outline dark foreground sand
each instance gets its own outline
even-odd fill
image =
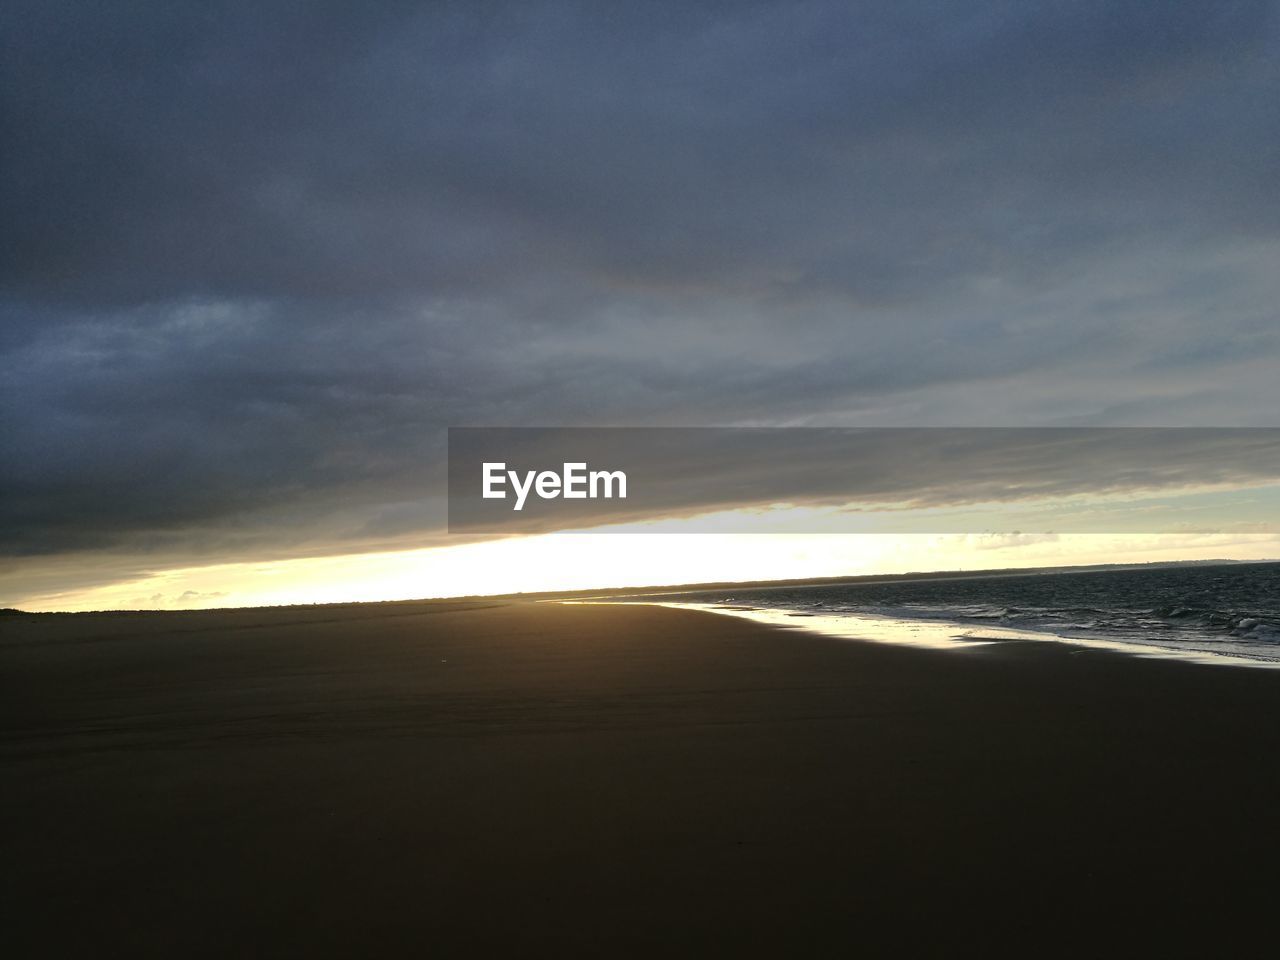
[[[0,758],[3,762],[3,951],[6,956],[307,957],[548,955],[844,956],[966,952],[1013,940],[1027,957],[1074,950],[1093,956],[1145,954],[1208,932],[1226,957],[1250,927],[1268,928],[1280,900],[1280,673],[1146,661],[1031,642],[948,653],[833,640],[709,614],[650,607],[427,603],[200,613],[6,618],[0,625]]]

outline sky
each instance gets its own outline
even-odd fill
[[[969,565],[1010,566],[1117,555],[1117,544],[898,545],[829,536],[793,549],[774,540],[609,540],[465,542],[444,529],[445,428],[461,426],[1273,426],[1280,391],[1280,10],[1274,2],[584,3],[14,3],[0,12],[0,605],[36,609],[255,602],[410,596],[591,579],[728,579],[723,569],[778,576]],[[1131,556],[1280,556],[1274,540],[1248,537],[1130,543]]]

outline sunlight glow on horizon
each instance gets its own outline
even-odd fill
[[[80,591],[34,596],[17,605],[32,612],[137,609],[186,609],[444,598],[459,596],[675,585],[703,582],[736,582],[890,573],[1206,559],[1268,559],[1280,555],[1280,538],[1271,534],[1072,534],[1068,535],[976,534],[741,534],[615,533],[559,533],[400,551],[181,568]]]

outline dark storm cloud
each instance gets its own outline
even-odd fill
[[[20,294],[129,301],[204,294],[221,297],[473,293],[559,269],[599,282],[748,288],[832,287],[869,300],[917,293],[922,272],[938,283],[1008,256],[1040,270],[1133,216],[1141,227],[1274,227],[1275,205],[1257,203],[1275,170],[1270,5],[1254,3],[1123,4],[743,5],[446,4],[399,8],[386,5],[100,6],[52,4],[11,10],[5,36],[7,141],[4,205],[12,218],[5,279]],[[1104,224],[1095,217],[1103,203],[1122,205]]]
[[[6,4],[0,28],[3,109],[0,376],[5,454],[0,471],[0,544],[11,556],[95,548],[319,551],[438,528],[443,427],[486,423],[1107,422],[1259,422],[1273,401],[1280,140],[1276,11],[1274,3],[1008,3],[882,4]]]
[[[667,517],[699,518],[684,528],[701,532],[758,532],[759,511],[778,504],[840,508],[826,513],[817,532],[964,533],[995,527],[1016,531],[1029,520],[1054,530],[1081,533],[1177,532],[1187,527],[1277,532],[1274,497],[1257,489],[1280,485],[1280,428],[929,428],[452,428],[448,434],[448,523],[452,532],[530,533],[582,528]],[[559,496],[559,479],[548,496],[530,485],[529,475],[544,472],[560,478],[570,464],[577,464],[576,498]],[[815,533],[813,519],[800,510],[774,518],[770,532]],[[596,495],[588,494],[589,471],[620,471],[619,489]],[[1215,501],[1193,500],[1191,511],[1170,509],[1167,493],[1205,492],[1217,487]],[[714,514],[743,507],[757,512],[730,516]],[[1233,498],[1222,490],[1248,491]]]

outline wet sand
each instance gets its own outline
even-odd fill
[[[834,639],[697,611],[635,606],[441,602],[166,614],[51,615],[0,620],[0,737],[4,938],[6,956],[263,956],[582,955],[801,956],[970,951],[1015,942],[1029,956],[1217,941],[1223,956],[1251,925],[1264,930],[1280,894],[1280,671],[1203,667],[1030,642],[940,652]]]

